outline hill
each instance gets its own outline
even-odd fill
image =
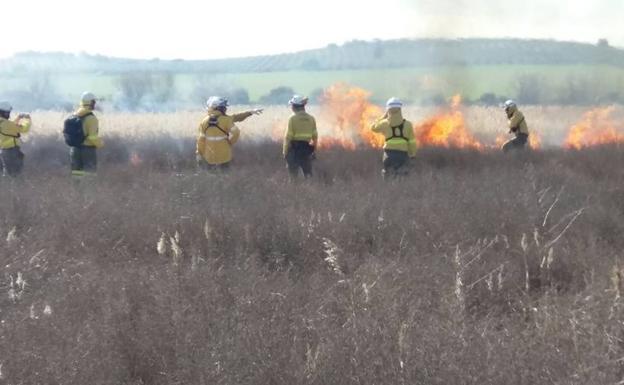
[[[624,66],[624,51],[610,46],[606,42],[596,45],[548,40],[492,39],[428,39],[408,40],[384,41],[353,41],[340,46],[333,44],[324,48],[285,54],[242,58],[194,61],[180,60],[141,60],[107,57],[99,55],[25,52],[0,61],[0,74],[26,74],[37,72],[74,73],[78,72],[117,73],[132,71],[160,71],[178,73],[247,73],[304,70],[315,71],[398,68],[411,67],[450,66],[517,65],[574,65],[579,64]]]

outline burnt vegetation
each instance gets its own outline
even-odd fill
[[[225,176],[195,175],[191,157],[193,142],[160,136],[128,140],[114,137],[100,154],[101,170],[94,184],[72,185],[65,168],[66,148],[43,137],[31,142],[26,172],[20,180],[0,179],[1,287],[0,308],[0,370],[3,383],[55,384],[614,384],[624,379],[620,256],[624,227],[624,152],[616,146],[576,151],[548,150],[507,157],[499,153],[423,149],[412,163],[410,177],[385,184],[379,176],[379,151],[364,149],[353,151],[327,150],[319,154],[313,180],[290,185],[277,143],[244,144],[238,148],[234,168]]]

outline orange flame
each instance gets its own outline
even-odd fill
[[[467,148],[480,150],[485,147],[466,129],[464,116],[461,110],[461,96],[457,95],[452,98],[450,108],[441,110],[438,114],[426,120],[415,127],[415,131],[418,141],[421,146],[426,146],[452,148]]]
[[[611,116],[614,111],[613,107],[598,108],[585,113],[582,120],[571,128],[566,139],[564,146],[569,149],[579,149],[587,147],[609,144],[624,143],[624,128],[616,126]]]
[[[321,98],[321,105],[323,113],[330,116],[336,126],[336,131],[330,137],[320,140],[320,147],[338,146],[349,149],[355,149],[359,144],[375,148],[382,148],[386,138],[371,131],[370,126],[374,120],[383,114],[382,109],[369,101],[371,93],[363,89],[340,83],[327,88]]]

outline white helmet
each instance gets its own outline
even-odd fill
[[[515,102],[516,101],[511,100],[507,100],[501,107],[505,109],[506,110],[514,108],[517,106]]]
[[[398,108],[402,108],[403,106],[403,102],[399,99],[395,97],[393,97],[389,99],[386,104],[387,109]]]
[[[95,95],[91,92],[84,92],[81,97],[81,103],[84,104],[90,104],[96,101],[97,101],[97,99]]]
[[[298,95],[294,95],[289,101],[289,105],[291,105],[297,107],[303,107],[303,106],[307,105],[309,99],[306,97],[305,97]]]
[[[5,101],[0,101],[0,111],[7,112],[11,112],[13,108],[11,104],[9,102]]]
[[[227,108],[229,104],[228,99],[218,96],[213,96],[209,98],[208,99],[206,103],[207,108],[212,109],[223,108]]]

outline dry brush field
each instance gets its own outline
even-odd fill
[[[67,150],[57,133],[64,115],[52,112],[34,113],[35,125],[24,147],[28,162],[21,180],[0,179],[0,267],[0,383],[13,384],[618,384],[624,379],[624,341],[621,256],[624,245],[624,151],[617,145],[572,151],[558,148],[568,129],[583,117],[583,109],[547,107],[524,109],[531,125],[540,129],[544,149],[508,157],[493,150],[422,149],[412,163],[409,178],[386,184],[380,179],[380,150],[327,148],[319,151],[315,178],[304,183],[289,184],[278,144],[270,139],[282,130],[288,109],[273,109],[240,125],[244,131],[231,172],[223,176],[194,174],[193,135],[201,113],[137,115],[100,114],[105,142],[97,181],[76,186],[68,179]],[[505,122],[499,109],[465,109],[466,125],[485,142],[505,132]],[[405,115],[419,122],[433,111],[412,107]],[[333,122],[320,117],[321,134],[327,134]]]

